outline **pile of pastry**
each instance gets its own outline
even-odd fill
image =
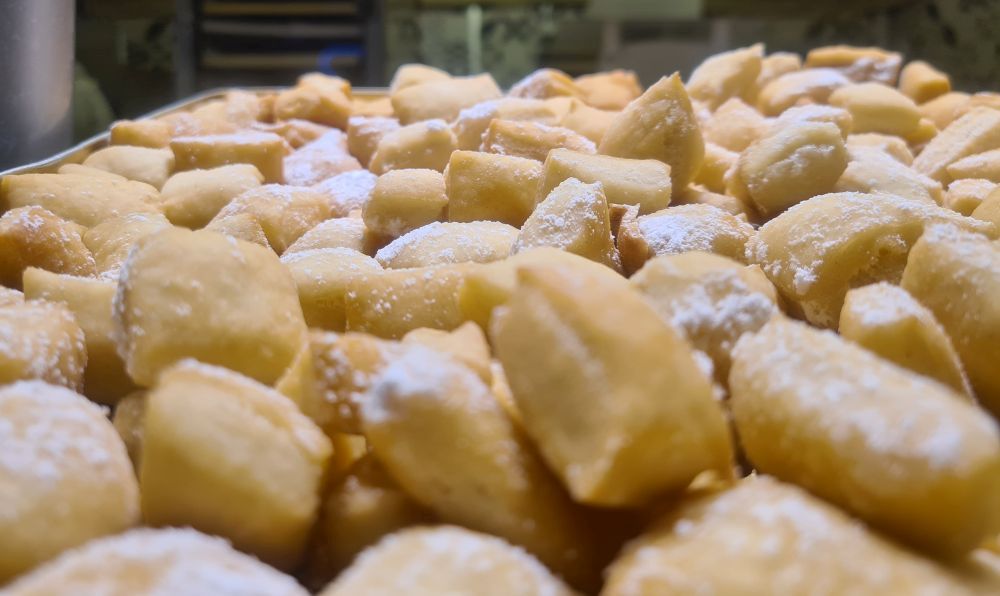
[[[675,73],[644,89],[629,71],[578,77],[544,68],[503,92],[489,75],[454,77],[426,65],[400,67],[386,96],[354,95],[347,81],[313,73],[279,93],[232,92],[189,111],[113,125],[109,146],[57,171],[5,176],[0,185],[0,590],[6,595],[341,595],[997,594],[1000,587],[1000,242],[1000,94],[952,92],[947,74],[876,48],[825,47],[801,57],[754,46],[709,57],[684,81]]]

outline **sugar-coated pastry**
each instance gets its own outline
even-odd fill
[[[114,304],[116,334],[119,352],[125,361],[128,374],[141,386],[152,386],[161,371],[177,361],[188,358],[227,367],[264,383],[274,383],[292,361],[306,337],[306,328],[293,279],[270,249],[208,231],[191,231],[174,228],[140,239],[124,264]]]
[[[307,592],[292,578],[234,549],[223,539],[205,535],[191,529],[149,529],[143,528],[90,542],[80,548],[70,551],[10,586],[10,596],[51,596],[57,594],[99,594],[103,596],[134,596],[138,594],[184,594],[192,596],[307,596]]]
[[[186,359],[162,372],[156,386],[146,395],[139,479],[144,520],[153,526],[188,526],[230,539],[236,547],[280,568],[292,568],[300,560],[311,528],[317,517],[322,481],[333,449],[327,436],[286,397],[265,386],[229,370]]]
[[[38,381],[23,381],[0,387],[0,441],[3,447],[0,457],[0,492],[3,496],[4,515],[0,516],[0,582],[4,583],[67,550],[82,545],[92,539],[121,532],[138,523],[140,515],[137,484],[124,445],[101,408],[71,390]],[[36,593],[14,589],[15,594]],[[58,588],[48,593],[67,593]]]
[[[38,300],[30,300],[0,307],[0,385],[17,381],[36,379],[78,391],[83,388],[85,367],[87,363],[87,353],[84,333],[71,310],[63,303]]]

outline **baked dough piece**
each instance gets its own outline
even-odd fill
[[[0,219],[0,285],[16,289],[22,288],[22,273],[28,267],[37,267],[55,272],[92,277],[97,273],[94,257],[82,239],[84,228],[60,218],[43,208],[35,206],[25,206],[7,211]]]
[[[643,89],[634,71],[617,69],[615,70],[579,76],[574,81],[581,94],[581,98],[589,105],[599,109],[608,110],[622,110],[630,102],[641,95]]]
[[[112,419],[113,426],[124,444],[134,470],[138,474],[140,466],[143,437],[143,423],[146,401],[146,391],[136,391],[124,397],[115,404]]]
[[[898,137],[876,133],[864,133],[862,134],[849,134],[846,140],[846,145],[849,150],[860,147],[870,147],[878,149],[892,157],[901,163],[908,166],[912,164],[914,156],[906,142],[902,139]]]
[[[773,216],[801,201],[820,194],[831,191],[848,164],[848,155],[839,129],[834,124],[815,122],[798,122],[776,128],[750,145],[740,156],[738,165],[740,177],[756,207],[764,216]]]
[[[20,304],[24,302],[24,297],[22,292],[20,291],[0,286],[0,307]]]
[[[910,249],[927,225],[940,222],[951,222],[964,229],[995,234],[990,224],[963,217],[949,210],[926,203],[883,194],[835,193],[815,197],[799,204],[764,225],[747,244],[746,255],[749,262],[759,264],[784,297],[799,309],[810,323],[820,327],[836,328],[846,292],[850,289],[881,281],[898,284]]]
[[[152,525],[188,526],[232,540],[235,546],[281,568],[291,568],[299,561],[318,511],[320,487],[332,452],[330,441],[290,400],[267,387],[225,369],[185,360],[163,372],[155,388],[146,396],[140,477],[143,518]]]
[[[929,141],[913,162],[913,169],[946,185],[953,178],[947,170],[948,166],[967,156],[1000,148],[1000,111],[990,108],[978,107],[961,116],[943,128],[939,134]]]
[[[563,96],[579,97],[581,93],[572,78],[562,71],[554,68],[540,68],[529,74],[511,86],[508,93],[510,97],[544,99]]]
[[[891,87],[878,83],[860,83],[841,87],[832,93],[828,100],[831,105],[841,107],[849,111],[853,121],[852,131],[859,133],[872,132],[893,135],[906,138],[917,132],[921,116],[913,100]]]
[[[117,281],[120,267],[127,257],[131,248],[139,239],[170,227],[170,222],[160,213],[132,213],[109,220],[86,231],[82,236],[83,242],[93,255],[99,277]]]
[[[448,200],[448,220],[459,222],[471,222],[485,220],[500,222],[520,227],[533,211],[538,199],[543,173],[541,164],[535,160],[521,157],[471,151],[456,151],[451,154],[445,177]]]
[[[943,205],[952,210],[967,216],[971,215],[999,185],[995,182],[982,179],[971,178],[956,180],[949,184],[944,194]]]
[[[219,220],[243,213],[250,215],[260,224],[270,246],[280,255],[285,249],[307,231],[330,217],[331,211],[326,195],[319,191],[304,187],[269,184],[248,190],[234,198],[220,210],[215,219]]]
[[[627,215],[622,221],[617,240],[625,270],[629,273],[637,271],[648,259],[658,255],[697,251],[710,252],[741,261],[745,258],[743,254],[745,245],[754,235],[754,228],[744,220],[706,203],[674,206],[636,219]]]
[[[727,184],[726,176],[736,168],[740,155],[737,153],[721,147],[712,143],[705,143],[705,153],[701,166],[693,181],[707,190],[724,194]]]
[[[917,60],[908,63],[903,68],[900,75],[899,86],[900,91],[912,99],[915,103],[921,104],[940,96],[951,91],[951,83],[948,75],[936,69],[926,62]]]
[[[345,328],[345,315],[344,296],[350,279],[361,274],[380,271],[382,266],[370,257],[349,248],[325,248],[306,250],[284,255],[281,259],[282,263],[290,272],[295,282],[305,322],[308,326],[343,332]]]
[[[404,169],[389,171],[379,177],[372,192],[371,197],[363,206],[362,217],[367,228],[380,235],[395,238],[442,218],[448,202],[444,177],[440,172],[429,169]]]
[[[620,158],[604,155],[594,155],[560,148],[550,151],[544,163],[544,177],[540,191],[543,196],[547,195],[562,182],[571,177],[585,183],[601,182],[608,203],[627,205],[639,205],[641,214],[651,213],[667,207],[671,200],[671,189],[670,166],[660,161],[652,159],[643,160]]]
[[[839,331],[841,336],[900,366],[934,379],[971,398],[973,394],[952,341],[930,311],[899,286],[883,282],[850,290],[846,296],[840,318]]]
[[[1000,312],[996,298],[1000,289],[1000,248],[985,237],[950,227],[936,226],[929,229],[914,245],[902,277],[901,286],[931,311],[951,337],[980,402],[995,415],[1000,414],[1000,375],[996,366],[1000,353]]]
[[[311,187],[314,190],[324,193],[327,197],[333,217],[348,217],[352,211],[363,209],[370,199],[378,177],[367,170],[352,170],[327,179]]]
[[[569,110],[559,123],[560,126],[574,131],[596,144],[600,142],[607,130],[619,111],[603,110],[589,106],[580,100],[575,100],[571,102]]]
[[[326,584],[354,561],[357,555],[386,536],[402,529],[433,521],[433,515],[399,487],[372,454],[368,453],[352,465],[348,471],[334,481],[324,496],[320,516],[311,542],[307,573],[311,583]],[[404,572],[398,568],[392,570],[386,577],[399,577]],[[417,586],[410,584],[404,587],[408,591],[415,590]],[[362,590],[357,593],[370,594],[370,591]],[[434,567],[435,576],[441,567]]]
[[[737,49],[709,56],[694,69],[686,85],[687,90],[692,99],[705,103],[713,111],[729,98],[743,96],[755,82],[760,73],[764,48],[763,44],[756,44],[750,47]]]
[[[93,227],[109,219],[130,213],[141,212],[151,213],[160,211],[157,206],[158,192],[154,187],[140,182],[113,179],[109,177],[74,174],[22,174],[5,176],[0,182],[0,210],[6,211],[22,207],[35,205],[44,208],[59,217],[87,227]]]
[[[744,93],[742,99],[750,105],[755,105],[761,89],[773,80],[784,74],[801,70],[802,66],[802,60],[799,54],[791,52],[775,52],[762,57],[760,72],[755,82]]]
[[[381,242],[381,237],[367,229],[361,217],[341,217],[326,220],[308,231],[286,249],[283,255],[288,255],[306,250],[330,248],[348,248],[370,256],[374,255]]]
[[[629,280],[632,286],[640,291],[661,318],[683,334],[695,349],[702,351],[712,359],[714,376],[724,387],[727,382],[732,349],[743,334],[756,331],[772,318],[781,315],[776,290],[756,265],[747,266],[722,256],[697,251],[655,257],[650,260]]]
[[[275,382],[290,364],[306,338],[306,330],[293,279],[270,249],[207,231],[196,232],[175,228],[141,239],[123,266],[114,306],[118,347],[131,377],[141,386],[152,386],[160,372],[178,360],[194,358],[207,363],[221,365],[268,384]]]
[[[922,104],[918,107],[923,117],[931,120],[937,128],[942,130],[959,117],[969,111],[972,97],[967,93],[952,91],[939,96]]]
[[[263,176],[265,181],[271,183],[280,183],[284,182],[283,162],[288,146],[282,137],[272,133],[252,131],[246,131],[238,133],[180,137],[175,137],[169,145],[175,156],[175,166],[178,171],[197,169],[209,169],[231,164],[241,163],[254,165]]]
[[[807,104],[790,108],[782,112],[777,118],[773,119],[770,130],[788,126],[794,126],[805,122],[820,123],[830,123],[836,125],[845,141],[853,129],[853,118],[851,112],[844,108],[830,105]]]
[[[11,596],[51,596],[55,594],[99,594],[103,596],[134,596],[138,594],[184,594],[195,596],[307,596],[307,592],[291,578],[256,560],[235,550],[223,539],[207,536],[191,529],[149,529],[145,528],[90,542],[81,548],[68,552],[9,587]]]
[[[958,594],[970,596],[977,592],[967,589],[942,565],[916,555],[880,537],[835,508],[797,488],[765,476],[749,476],[727,490],[690,499],[627,547],[609,570],[602,596],[635,596],[659,594],[775,594],[829,596],[845,594]]]
[[[121,359],[116,350],[113,329],[112,304],[116,288],[115,282],[57,274],[30,267],[24,274],[25,299],[64,303],[85,335],[86,361],[82,394],[99,403],[112,405],[134,389],[134,385],[126,373]]]
[[[400,65],[396,70],[390,82],[389,87],[390,93],[394,93],[407,87],[436,80],[446,80],[452,77],[445,71],[432,66],[421,64],[412,63]]]
[[[262,226],[254,215],[244,212],[213,219],[209,224],[205,226],[204,230],[218,233],[235,239],[257,244],[265,248],[272,249]]]
[[[500,98],[503,94],[490,74],[481,74],[476,76],[443,78],[433,77],[434,80],[427,80],[392,91],[390,96],[394,112],[404,125],[424,120],[439,119],[451,121],[457,117],[462,109],[490,99]]]
[[[36,379],[75,390],[82,390],[87,356],[85,337],[71,310],[62,304],[42,301],[28,301],[0,307],[0,385],[21,380]]]
[[[328,86],[324,88],[314,85],[304,85],[300,84],[291,89],[281,91],[274,100],[274,114],[277,119],[282,120],[301,119],[340,129],[346,128],[348,119],[352,110],[351,99],[340,89]]]
[[[195,229],[204,227],[234,198],[246,191],[261,186],[264,177],[252,164],[233,164],[205,170],[199,169],[176,173],[170,177],[162,187],[160,199],[164,214],[173,224]]]
[[[943,385],[896,366],[828,331],[820,331],[799,322],[777,319],[768,323],[757,334],[744,336],[735,346],[730,377],[730,406],[745,453],[757,470],[798,484],[903,541],[938,554],[956,556],[968,552],[1000,527],[1000,434],[991,416]]]
[[[826,103],[831,93],[838,88],[851,83],[850,79],[839,71],[831,68],[806,68],[785,73],[773,79],[761,88],[756,100],[756,106],[763,115],[773,117],[794,106],[815,103]]]
[[[300,119],[293,119],[274,122],[257,122],[250,125],[255,130],[277,134],[283,138],[292,148],[297,149],[317,139],[332,130],[331,127]]]
[[[284,182],[291,185],[310,186],[343,173],[362,169],[360,162],[348,152],[347,137],[342,131],[333,129],[302,147],[284,158]]]
[[[678,191],[684,188],[696,173],[700,166],[704,150],[702,135],[691,102],[678,74],[674,73],[669,77],[662,78],[626,107],[611,124],[599,146],[599,153],[612,156],[636,159],[657,159],[670,165],[673,190]]]
[[[549,264],[571,270],[580,269],[589,271],[596,275],[603,275],[615,279],[621,277],[619,272],[602,264],[561,249],[543,246],[518,253],[507,259],[469,270],[460,284],[458,295],[458,304],[463,317],[478,324],[484,329],[488,329],[490,320],[495,308],[507,302],[517,286],[517,268],[530,264]]]
[[[596,152],[596,145],[589,139],[571,129],[560,126],[551,126],[528,120],[517,121],[494,119],[490,123],[482,138],[481,151],[494,154],[514,156],[543,161],[552,149],[563,148],[592,154]]]
[[[554,188],[538,206],[524,224],[511,250],[511,255],[538,247],[551,246],[582,256],[618,270],[621,266],[611,232],[611,223],[607,200],[600,183],[586,184],[574,178],[567,178]]]
[[[347,135],[347,143],[349,152],[359,161],[361,165],[367,167],[379,143],[384,136],[399,129],[400,125],[398,119],[392,117],[372,116],[353,116],[348,120]]]
[[[380,140],[370,160],[369,169],[376,174],[383,174],[391,170],[404,169],[430,169],[442,172],[448,163],[451,154],[457,147],[457,142],[454,134],[446,122],[440,119],[434,119],[414,123],[385,134]]]
[[[831,45],[812,49],[807,54],[804,64],[805,68],[816,68],[821,67],[838,69],[853,81],[860,83],[870,81],[888,85],[895,85],[902,61],[901,54],[876,47],[860,47],[845,45]]]
[[[135,477],[123,445],[101,408],[70,390],[37,381],[24,381],[0,387],[0,441],[4,445],[0,463],[0,491],[3,495],[3,514],[0,518],[0,579],[3,583],[64,551],[101,536],[118,533],[139,522],[139,500]]]
[[[168,147],[172,134],[171,126],[166,122],[153,119],[146,119],[142,120],[122,120],[114,122],[110,129],[110,144],[115,145],[125,145],[155,148],[163,148]]]
[[[165,148],[153,148],[117,145],[113,145],[94,152],[85,159],[82,165],[114,173],[127,179],[145,183],[158,189],[162,187],[171,174],[174,166],[174,157],[173,152]]]
[[[454,329],[466,320],[458,300],[459,289],[467,274],[485,265],[471,263],[461,263],[448,265],[390,270],[359,275],[350,279],[345,297],[347,331],[360,331],[386,338],[399,338],[415,328],[425,327],[447,330]]]
[[[544,100],[513,97],[505,97],[482,102],[462,110],[452,124],[452,128],[456,136],[459,150],[478,150],[482,143],[483,136],[492,121],[498,119],[513,121],[530,121],[552,126],[558,125],[563,117],[555,107]]]
[[[403,530],[388,536],[364,552],[342,576],[321,592],[320,596],[345,596],[357,594],[384,596],[403,593],[420,594],[480,594],[486,596],[505,596],[513,593],[528,596],[571,596],[573,592],[532,556],[521,549],[493,536],[470,531],[456,526],[435,526]]]
[[[379,250],[374,257],[384,267],[397,269],[469,262],[485,263],[504,259],[510,254],[511,248],[518,236],[518,229],[503,223],[492,221],[477,221],[473,222],[433,222],[406,233]]]
[[[934,204],[942,204],[944,199],[943,189],[940,183],[912,169],[878,148],[867,146],[849,147],[847,151],[850,161],[833,188],[835,192],[849,191],[871,193],[883,193]]]
[[[449,332],[435,329],[419,328],[409,332],[402,338],[402,344],[416,344],[423,345],[447,354],[470,368],[486,383],[492,383],[491,350],[482,328],[470,321]]]
[[[767,120],[755,109],[738,98],[733,97],[721,104],[707,121],[702,124],[702,129],[704,140],[718,145],[731,151],[741,152],[759,137],[765,133],[769,127]]]
[[[421,346],[413,346],[388,364],[376,378],[361,408],[365,434],[382,464],[404,490],[446,522],[489,533],[521,546],[574,583],[587,584],[597,578],[598,570],[592,538],[581,509],[574,504],[512,424],[486,384],[471,370],[440,352]]]
[[[967,156],[952,163],[946,169],[950,177],[956,180],[965,179],[985,179],[1000,184],[1000,149],[994,149],[985,152]]]
[[[503,311],[492,320],[490,335],[523,418],[523,424],[544,457],[577,501],[593,505],[625,507],[643,505],[666,493],[683,490],[701,471],[713,470],[728,478],[733,451],[722,409],[713,401],[710,380],[700,372],[690,347],[625,280],[560,267],[527,265],[518,269],[518,285]],[[573,396],[572,413],[566,410],[566,395]],[[614,310],[601,307],[614,303]]]

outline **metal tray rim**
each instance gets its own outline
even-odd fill
[[[110,131],[104,131],[84,140],[77,144],[49,157],[26,164],[0,171],[0,178],[10,175],[30,173],[61,165],[82,152],[94,149],[110,140]],[[281,86],[255,86],[251,87],[222,87],[206,90],[185,98],[170,103],[135,119],[146,119],[159,117],[174,112],[186,110],[199,103],[220,97],[232,91],[245,91],[261,93],[282,91],[288,88]],[[388,94],[387,89],[374,87],[360,87],[352,89],[352,94],[363,97],[379,96]]]

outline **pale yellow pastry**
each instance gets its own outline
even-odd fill
[[[850,290],[846,295],[838,329],[841,336],[898,365],[938,381],[967,396],[972,397],[972,390],[951,340],[930,311],[899,286],[882,282]]]
[[[174,166],[174,157],[173,152],[165,148],[155,148],[114,145],[94,152],[85,159],[82,165],[114,173],[122,176],[127,179],[145,183],[159,189],[171,174]]]
[[[290,275],[270,249],[207,231],[195,232],[174,228],[143,238],[136,244],[122,268],[121,280],[114,301],[115,322],[119,353],[123,356],[129,375],[141,386],[152,386],[161,371],[180,359],[191,358],[227,367],[265,383],[274,383],[289,365],[305,339],[306,328],[294,283]]]
[[[518,238],[518,229],[503,223],[492,221],[477,221],[473,222],[433,222],[405,233],[377,251],[374,259],[384,267],[398,269],[469,262],[485,263],[504,259],[510,254],[512,246]]]
[[[929,229],[915,244],[902,276],[901,286],[931,311],[950,336],[961,359],[980,403],[994,414],[1000,413],[1000,377],[995,363],[1000,354],[1000,343],[997,339],[1000,328],[1000,312],[995,298],[1000,287],[1000,247],[983,236],[949,226],[936,226]]]
[[[235,546],[281,568],[291,568],[299,561],[318,511],[322,481],[332,450],[329,439],[286,397],[235,372],[186,359],[166,370],[146,397],[140,471],[142,508],[145,521],[154,526],[188,526],[230,539]]]
[[[740,154],[711,143],[706,143],[703,161],[694,179],[695,183],[712,192],[724,193],[727,185],[726,175],[736,167]]]
[[[846,145],[848,149],[859,147],[869,147],[877,149],[887,154],[903,164],[909,166],[913,163],[914,156],[907,144],[906,141],[898,137],[876,133],[864,133],[862,134],[849,134],[846,140]]]
[[[589,106],[580,100],[572,101],[568,111],[559,123],[560,126],[574,131],[598,145],[619,111],[603,110]]]
[[[403,593],[420,594],[480,594],[486,596],[504,596],[515,593],[527,596],[572,596],[573,591],[527,552],[496,537],[453,526],[444,525],[403,530],[387,536],[362,554],[335,582],[320,592],[320,596],[345,596],[364,593],[373,596],[386,596]]]
[[[136,391],[124,397],[115,404],[112,419],[113,426],[124,444],[133,468],[137,475],[140,467],[143,436],[143,421],[145,413],[146,391]]]
[[[765,118],[755,109],[736,97],[728,99],[715,110],[710,118],[701,126],[705,141],[717,144],[721,147],[737,152],[741,152],[754,141],[768,130],[769,125]]]
[[[957,212],[967,216],[971,215],[1000,184],[990,180],[971,178],[955,180],[949,184],[944,194],[943,205]]]
[[[879,536],[838,509],[796,487],[763,475],[745,478],[727,490],[693,497],[665,516],[630,545],[609,568],[602,596],[639,596],[659,594],[775,594],[833,596],[844,594],[958,594],[969,596],[978,592],[968,589],[945,566],[913,553]]]
[[[349,248],[321,248],[304,250],[283,255],[281,261],[289,271],[296,285],[305,322],[308,326],[343,332],[345,328],[345,313],[344,296],[350,279],[362,274],[381,270],[380,264],[370,257]]]
[[[833,91],[851,83],[850,79],[839,71],[831,68],[807,68],[800,70],[796,70],[779,75],[761,88],[756,99],[756,106],[764,116],[778,116],[784,111],[794,106],[815,103],[825,103]]]
[[[172,134],[171,126],[166,122],[153,119],[145,120],[120,120],[113,123],[110,129],[110,144],[115,145],[123,145],[156,148],[168,147]]]
[[[445,522],[460,524],[470,529],[494,534],[526,549],[569,580],[583,585],[593,581],[599,574],[591,535],[581,509],[573,505],[561,486],[514,427],[488,387],[473,371],[442,353],[422,346],[413,346],[388,364],[375,379],[361,408],[365,434],[387,472],[417,501],[430,509]]]
[[[280,183],[284,181],[283,163],[287,150],[287,145],[282,137],[272,133],[251,131],[238,133],[200,136],[174,137],[169,145],[175,156],[175,166],[178,171],[197,169],[209,169],[231,164],[243,163],[253,165],[263,176],[265,181],[271,183]]]
[[[311,541],[307,566],[307,576],[312,583],[325,584],[350,565],[359,553],[378,542],[384,537],[402,529],[433,521],[433,515],[402,490],[371,453],[363,456],[338,478],[334,480],[324,495],[318,522]]]
[[[84,372],[87,361],[87,353],[84,334],[70,309],[62,303],[34,300],[0,307],[0,344],[3,348],[0,352],[0,385],[17,381],[36,379],[78,391],[83,388]]]
[[[474,371],[485,382],[490,384],[493,380],[493,362],[491,362],[491,349],[482,328],[469,320],[450,332],[436,329],[424,328],[415,329],[407,333],[402,339],[402,343],[423,345],[449,355]]]
[[[94,257],[82,239],[84,228],[60,218],[43,208],[35,206],[27,206],[9,210],[0,217],[0,285],[16,289],[22,286],[22,272],[28,267],[37,267],[59,273],[66,273],[81,276],[95,276],[97,271]]]
[[[542,165],[535,160],[516,156],[500,155],[475,151],[456,151],[451,154],[445,177],[448,199],[448,217],[449,221],[466,222],[489,220],[505,223],[514,226],[521,226],[535,208],[543,175]]]
[[[957,556],[970,551],[1000,526],[1000,433],[991,416],[943,385],[898,367],[828,331],[819,331],[803,323],[777,319],[768,323],[757,334],[744,336],[735,346],[730,381],[730,402],[736,428],[747,456],[757,470],[798,484],[903,541],[935,553]]]
[[[686,85],[687,90],[692,99],[706,103],[713,110],[730,98],[743,96],[756,81],[760,73],[764,49],[763,44],[756,44],[750,47],[732,50],[709,56],[694,69]]]
[[[268,249],[272,249],[263,228],[258,220],[252,213],[242,212],[222,217],[216,217],[202,229],[221,234],[234,239],[257,244]]]
[[[398,120],[392,117],[372,116],[353,116],[348,120],[347,133],[348,150],[359,161],[362,166],[367,166],[379,143],[384,136],[399,129],[400,125]]]
[[[639,159],[657,159],[670,165],[673,188],[678,191],[686,186],[699,169],[704,150],[703,139],[687,92],[678,73],[662,78],[626,107],[612,122],[599,146],[599,153],[612,156]]]
[[[352,211],[361,210],[370,199],[378,177],[366,169],[345,172],[322,181],[310,188],[326,195],[333,217],[349,217]]]
[[[309,230],[287,248],[282,255],[288,255],[306,250],[332,248],[348,248],[370,256],[374,255],[381,242],[380,237],[367,229],[361,217],[340,217],[326,220]]]
[[[577,77],[574,81],[581,94],[581,98],[589,105],[599,109],[610,110],[622,110],[630,102],[641,95],[643,89],[634,71],[617,69],[610,71],[596,73]]]
[[[491,336],[528,434],[534,439],[543,457],[579,502],[605,506],[637,506],[684,487],[701,472],[712,469],[727,478],[732,455],[729,433],[721,408],[713,401],[710,380],[699,370],[689,344],[623,279],[556,267],[527,265],[517,270],[517,288],[501,313],[491,323]],[[566,395],[573,395],[572,413],[566,410]],[[614,303],[614,310],[602,307]]]
[[[1000,149],[993,149],[985,152],[967,156],[956,161],[947,166],[946,171],[951,178],[956,180],[965,179],[985,179],[1000,184]]]
[[[834,192],[843,192],[848,191],[870,193],[883,193],[934,204],[944,204],[944,193],[940,183],[908,167],[881,149],[870,146],[854,146],[847,149],[849,161],[833,188]]]
[[[803,123],[830,123],[836,125],[845,141],[853,130],[853,116],[849,110],[831,105],[808,104],[806,105],[792,107],[784,111],[777,117],[772,120],[768,132],[781,127],[797,125]]]
[[[215,215],[215,220],[220,220],[239,214],[251,215],[261,227],[270,246],[279,254],[307,231],[330,217],[331,211],[328,199],[322,192],[310,188],[273,184],[251,188],[235,197]]]
[[[92,253],[95,261],[98,277],[117,281],[120,267],[125,260],[133,244],[141,238],[170,227],[170,222],[160,213],[134,213],[111,219],[86,231],[83,235],[83,242]]]
[[[315,140],[331,131],[331,127],[306,120],[298,119],[292,119],[273,122],[257,122],[250,125],[255,130],[277,134],[283,138],[293,149],[297,149]]]
[[[751,144],[740,156],[738,173],[750,196],[760,212],[767,216],[774,216],[795,204],[811,197],[831,191],[848,164],[848,155],[839,129],[834,124],[802,122],[780,127]]]
[[[971,96],[967,93],[951,91],[921,104],[918,108],[922,117],[930,119],[936,127],[942,130],[947,127],[950,123],[968,111],[971,103]]]
[[[393,111],[404,125],[420,121],[440,118],[449,121],[455,119],[461,110],[486,100],[502,97],[502,93],[492,76],[487,74],[465,77],[435,78],[393,90],[390,95]]]
[[[130,213],[141,212],[150,213],[160,211],[157,206],[158,192],[154,187],[140,182],[75,174],[22,174],[5,176],[0,182],[0,209],[5,211],[28,206],[42,207],[60,218],[71,221],[86,227],[93,227],[111,218]]]
[[[429,169],[443,171],[452,153],[457,147],[456,137],[445,121],[439,118],[414,123],[385,134],[379,141],[369,163],[369,169],[376,174],[383,174],[391,170],[402,169]]]
[[[395,238],[428,224],[442,219],[448,203],[444,177],[437,171],[429,169],[402,169],[387,172],[378,177],[370,198],[363,206],[362,217],[367,228],[380,235]]]
[[[432,66],[421,64],[403,64],[398,67],[393,75],[389,85],[390,95],[407,87],[427,82],[438,80],[446,80],[451,78],[449,74],[445,71]]]
[[[611,223],[607,200],[600,183],[588,184],[574,178],[567,178],[556,186],[536,208],[523,225],[518,236],[511,249],[511,255],[544,246],[555,247],[587,258],[606,265],[614,269],[620,269],[621,265],[611,232]]]
[[[859,133],[873,132],[903,137],[907,137],[916,132],[921,116],[914,101],[894,88],[878,83],[859,83],[840,87],[827,98],[831,105],[841,107],[849,111],[853,120],[853,131]]]
[[[517,121],[500,119],[493,119],[483,135],[480,151],[501,155],[514,156],[543,161],[552,149],[563,148],[592,154],[596,152],[596,146],[590,139],[568,128],[557,126],[551,126],[528,120]]]
[[[853,81],[861,83],[870,81],[888,85],[895,85],[902,59],[900,54],[875,47],[860,47],[844,45],[835,45],[815,48],[807,53],[804,63],[805,69],[822,67],[838,69]]]
[[[125,448],[102,409],[71,390],[37,381],[23,381],[0,387],[0,413],[3,453],[0,457],[0,491],[3,495],[3,514],[0,518],[0,582],[4,583],[67,550],[82,545],[92,539],[121,532],[138,523],[140,514],[137,484]],[[15,594],[29,593],[14,589]]]
[[[56,594],[99,594],[103,596],[134,596],[138,594],[178,594],[228,596],[304,596],[308,594],[294,579],[249,556],[235,550],[223,539],[208,536],[191,529],[149,529],[143,528],[90,542],[80,548],[70,551],[10,586],[10,596],[52,596]]]
[[[174,174],[166,181],[161,190],[160,201],[164,214],[173,224],[195,229],[204,227],[235,197],[250,189],[259,187],[263,182],[263,175],[251,164],[233,164],[205,170],[197,169]]]
[[[112,405],[134,389],[134,385],[126,373],[123,362],[116,350],[112,312],[112,304],[117,284],[113,282],[54,273],[34,268],[27,268],[24,273],[24,293],[26,300],[40,300],[65,304],[83,333],[86,352],[86,363],[82,393],[91,399],[99,403]]]
[[[693,346],[711,358],[715,378],[723,384],[727,383],[732,350],[736,342],[743,334],[756,331],[771,319],[781,314],[776,290],[756,265],[746,266],[736,261],[715,254],[694,251],[678,254],[662,255],[649,260],[629,280],[630,284],[641,293],[662,319],[679,331]]]
[[[544,100],[514,97],[504,97],[478,103],[462,110],[452,123],[452,128],[456,136],[458,150],[478,150],[482,143],[482,138],[492,120],[499,119],[514,121],[530,121],[552,126],[558,125],[568,113],[568,108],[564,111],[556,109],[551,103]]]
[[[347,121],[351,113],[352,105],[348,96],[338,89],[329,88],[321,90],[315,86],[306,86],[300,85],[294,88],[282,91],[277,96],[274,103],[274,111],[275,117],[281,120],[299,119],[306,120],[341,129],[346,128]]]
[[[947,93],[951,91],[951,84],[949,76],[926,62],[916,60],[907,63],[900,72],[899,87],[900,91],[911,98],[914,102],[921,104]]]
[[[908,252],[927,226],[936,223],[950,222],[965,229],[995,234],[991,225],[958,215],[952,211],[927,203],[884,194],[836,193],[818,196],[803,202],[762,226],[747,244],[746,255],[749,262],[759,264],[784,297],[815,326],[836,329],[845,294],[849,289],[881,281],[898,284],[907,261]]]
[[[947,170],[948,166],[967,156],[1000,148],[1000,111],[981,107],[973,109],[946,126],[937,136],[930,140],[926,146],[913,161],[913,169],[945,184],[951,181],[952,177]]]
[[[552,68],[541,68],[529,74],[512,85],[507,93],[509,97],[544,99],[563,96],[579,97],[581,93],[573,79],[563,71]]]
[[[691,204],[674,206],[633,220],[626,215],[618,232],[617,244],[626,272],[635,272],[649,259],[658,255],[698,251],[714,253],[741,261],[745,259],[743,255],[745,245],[754,235],[754,228],[744,220],[709,204]]]
[[[640,206],[640,213],[645,214],[665,208],[670,204],[672,188],[670,174],[670,166],[660,161],[652,159],[639,160],[583,153],[566,149],[552,149],[545,160],[543,172],[544,176],[540,192],[545,196],[565,180],[571,177],[586,183],[600,183],[609,203]]]

